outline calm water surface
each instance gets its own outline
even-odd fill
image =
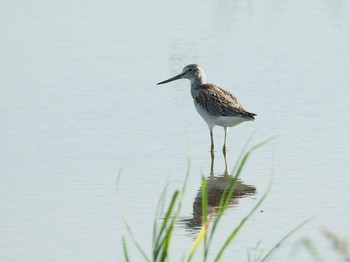
[[[342,0],[276,1],[272,0],[258,1],[122,1],[4,1],[0,7],[0,116],[1,120],[0,137],[0,261],[119,261],[123,260],[121,238],[127,232],[121,221],[118,203],[122,203],[122,209],[141,245],[150,251],[153,220],[157,201],[164,186],[168,183],[170,191],[182,187],[187,167],[187,159],[191,158],[190,175],[180,221],[176,228],[171,253],[172,261],[178,261],[180,256],[188,253],[198,231],[200,175],[206,176],[216,195],[220,193],[220,184],[226,165],[221,152],[217,150],[211,178],[210,140],[207,126],[194,109],[188,81],[182,80],[158,87],[154,84],[179,73],[187,63],[198,63],[203,67],[209,81],[218,84],[236,95],[247,110],[258,114],[258,121],[244,124],[229,130],[227,168],[232,169],[239,154],[250,135],[255,132],[251,145],[277,134],[275,140],[253,155],[242,175],[242,185],[245,197],[232,199],[230,208],[226,213],[212,249],[217,250],[228,233],[251,209],[265,192],[270,176],[274,174],[273,188],[267,200],[235,240],[223,261],[245,261],[248,249],[260,242],[267,251],[292,228],[313,214],[318,214],[311,223],[292,237],[274,257],[273,261],[284,261],[291,256],[297,261],[307,261],[311,257],[302,249],[290,256],[290,250],[305,236],[311,238],[327,261],[337,261],[337,256],[319,229],[327,228],[345,237],[350,235],[349,161],[350,97],[350,3]],[[223,130],[216,128],[215,138],[218,149],[222,146]],[[128,241],[134,262],[141,258]],[[118,190],[116,183],[119,169],[122,173]]]

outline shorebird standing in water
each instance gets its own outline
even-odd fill
[[[213,153],[214,147],[213,130],[214,126],[223,126],[225,133],[223,149],[224,153],[226,152],[226,144],[228,128],[239,124],[246,121],[254,121],[256,114],[248,112],[244,109],[236,98],[229,92],[213,84],[207,83],[206,82],[205,74],[200,66],[196,64],[191,64],[184,67],[182,73],[167,80],[157,83],[157,85],[166,83],[180,79],[189,79],[191,82],[191,94],[193,98],[195,107],[197,111],[202,117],[209,127],[211,139],[211,150]]]

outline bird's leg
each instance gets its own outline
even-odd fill
[[[228,128],[226,127],[224,127],[225,134],[224,139],[223,152],[227,153],[226,152],[227,149],[226,148],[227,134]]]
[[[225,164],[225,170],[224,175],[227,176],[228,174],[227,160],[227,156],[226,151],[223,151],[223,153]]]
[[[211,150],[212,154],[214,150],[214,142],[213,135],[213,131],[214,130],[210,129],[211,143]]]
[[[214,174],[214,162],[215,156],[214,151],[211,151],[211,163],[210,176],[213,176]]]

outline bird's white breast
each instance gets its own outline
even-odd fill
[[[197,111],[202,117],[205,121],[211,130],[214,126],[231,127],[235,126],[237,125],[248,120],[238,116],[216,116],[209,114],[207,110],[206,110],[198,103],[194,100],[194,104]]]

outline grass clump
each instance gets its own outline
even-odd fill
[[[225,187],[219,202],[218,209],[215,215],[211,214],[208,215],[208,204],[207,183],[206,179],[202,176],[201,187],[201,193],[202,201],[201,205],[202,219],[202,226],[187,256],[182,257],[182,261],[191,262],[199,247],[203,242],[203,261],[207,262],[209,253],[213,255],[215,251],[211,248],[214,235],[216,234],[219,224],[223,216],[225,211],[229,206],[230,200],[233,195],[239,178],[249,158],[253,152],[270,141],[272,139],[268,139],[256,145],[246,152],[242,152],[236,163],[235,167],[232,172],[233,178]],[[157,208],[156,216],[153,227],[152,254],[150,258],[135,239],[127,221],[123,218],[128,233],[131,240],[144,259],[146,261],[161,262],[169,260],[169,249],[170,247],[175,225],[180,215],[182,200],[186,187],[186,182],[189,175],[190,163],[188,163],[185,182],[181,190],[176,190],[172,195],[170,202],[165,211],[166,187],[162,193]],[[223,242],[221,248],[217,251],[213,261],[220,261],[224,253],[242,228],[263,202],[267,196],[272,184],[272,178],[267,190],[253,208],[232,230],[228,237]],[[294,232],[302,225],[300,225],[289,233],[268,252],[264,257],[261,251],[258,261],[267,261],[275,250]],[[123,236],[123,245],[124,257],[126,261],[130,261],[130,257],[128,251],[125,238]],[[160,224],[158,218],[162,216],[162,221]]]

